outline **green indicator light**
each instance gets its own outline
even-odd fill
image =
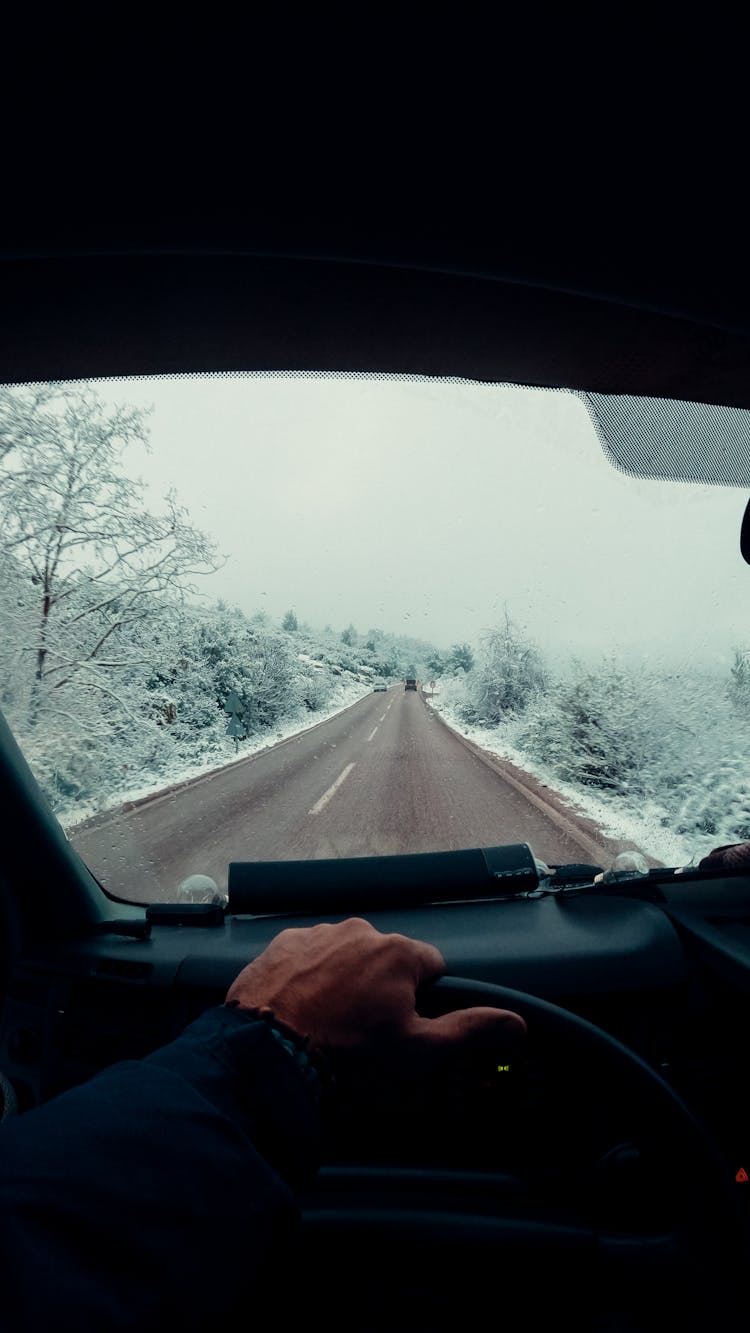
[[[505,1064],[503,1065],[497,1065],[497,1072],[510,1072],[510,1065]]]

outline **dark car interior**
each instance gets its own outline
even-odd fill
[[[299,1274],[300,1299],[324,1294],[329,1328],[469,1327],[486,1318],[508,1327],[569,1317],[578,1328],[637,1329],[740,1324],[750,1244],[750,1100],[746,1067],[750,1028],[750,870],[661,869],[606,883],[594,865],[557,869],[545,880],[525,845],[428,856],[230,867],[228,905],[139,906],[110,898],[78,858],[48,807],[7,727],[0,721],[0,800],[4,827],[0,885],[0,1062],[5,1114],[23,1113],[113,1062],[153,1050],[223,995],[238,971],[283,928],[352,916],[436,944],[446,959],[448,975],[419,998],[425,1015],[478,1003],[514,1008],[528,1020],[528,1039],[510,1059],[478,1054],[428,1084],[373,1089],[366,1108],[339,1104],[327,1125],[325,1158],[317,1185],[305,1198],[297,1250],[283,1262]],[[6,220],[3,246],[0,372],[4,383],[232,370],[365,372],[443,376],[750,408],[750,304],[726,254],[712,276],[646,245],[615,253],[560,232],[554,244],[516,243],[468,215],[432,230],[417,213],[328,226],[321,217],[175,217],[165,208],[162,217],[102,219],[98,234]],[[326,1268],[342,1276],[336,1291],[320,1284]]]

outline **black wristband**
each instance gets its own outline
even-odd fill
[[[294,1061],[318,1103],[323,1093],[329,1091],[333,1085],[334,1079],[329,1065],[323,1053],[311,1043],[308,1037],[303,1036],[276,1017],[269,1007],[252,1008],[241,1005],[237,1000],[227,1002],[226,1007],[235,1008],[253,1020],[262,1021],[269,1027],[274,1037]]]

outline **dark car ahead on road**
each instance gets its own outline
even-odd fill
[[[417,691],[417,683],[416,679],[412,678],[406,678],[404,683],[405,691],[412,690]]]

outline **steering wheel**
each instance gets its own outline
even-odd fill
[[[419,992],[417,1008],[426,1018],[477,1005],[518,1011],[527,1022],[527,1048],[563,1052],[571,1067],[587,1068],[618,1106],[637,1106],[652,1152],[645,1194],[635,1201],[647,1211],[655,1189],[672,1191],[674,1226],[635,1222],[631,1207],[625,1227],[596,1220],[570,1222],[570,1209],[545,1209],[535,1217],[532,1197],[518,1178],[461,1171],[347,1166],[322,1169],[319,1185],[304,1201],[300,1254],[317,1274],[332,1263],[351,1295],[344,1299],[341,1327],[354,1329],[403,1328],[452,1328],[491,1300],[500,1323],[504,1291],[533,1289],[536,1314],[545,1296],[553,1301],[547,1314],[560,1316],[561,1306],[586,1294],[589,1312],[626,1306],[637,1322],[591,1324],[591,1328],[658,1328],[666,1310],[683,1328],[697,1317],[725,1331],[739,1325],[739,1284],[748,1253],[744,1219],[726,1167],[708,1133],[665,1080],[641,1058],[608,1033],[563,1008],[529,994],[475,980],[446,977]],[[638,1162],[638,1147],[630,1144],[623,1153]],[[328,1326],[335,1328],[329,1292],[327,1307]],[[658,1200],[657,1215],[664,1214],[664,1199]],[[435,1297],[428,1316],[423,1302]],[[611,1179],[616,1194],[617,1169]],[[547,1128],[554,1139],[554,1120]],[[355,1307],[364,1313],[358,1323]]]

